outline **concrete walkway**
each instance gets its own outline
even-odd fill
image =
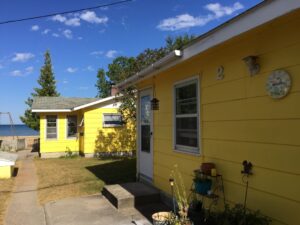
[[[43,207],[38,205],[37,198],[37,178],[36,171],[33,159],[36,154],[30,153],[30,151],[28,150],[18,152],[19,158],[22,162],[18,172],[13,193],[8,207],[5,219],[5,225],[45,225],[45,216]]]
[[[54,201],[46,204],[45,207],[47,225],[113,225],[152,225],[143,214],[139,211],[133,208],[125,210],[118,210],[110,204],[106,198],[101,195],[94,195],[88,196],[64,199],[58,201]]]
[[[113,225],[151,225],[151,216],[154,212],[161,211],[166,211],[166,206],[160,203],[152,204],[136,208],[131,208],[122,210],[118,210],[103,196],[101,194],[89,196],[69,198],[50,202],[43,206],[39,206],[37,199],[37,179],[36,170],[33,159],[36,154],[30,153],[30,151],[22,151],[18,153],[21,163],[16,180],[14,189],[7,211],[4,225],[102,225],[106,224]]]

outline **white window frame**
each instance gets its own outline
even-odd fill
[[[116,116],[120,116],[122,121],[123,121],[122,119],[122,115],[119,113],[103,113],[102,122],[102,127],[105,128],[113,128],[120,127],[124,126],[122,124],[118,125],[116,124],[106,125],[105,122],[105,116],[112,116],[110,115]]]
[[[65,117],[66,123],[66,139],[77,139],[77,135],[73,137],[69,136],[68,135],[68,117],[71,116],[75,116],[76,118],[76,134],[78,134],[78,116],[76,115],[66,115],[66,119]]]
[[[194,76],[187,79],[174,83],[173,90],[173,125],[174,123],[173,132],[173,147],[175,152],[186,153],[196,155],[200,155],[201,138],[200,135],[200,87],[200,83],[199,76]],[[195,147],[180,145],[176,144],[176,126],[177,128],[176,122],[176,118],[184,117],[185,118],[190,117],[194,117],[197,116],[197,139],[198,145],[199,146]],[[176,89],[182,87],[186,86],[193,83],[196,83],[197,87],[197,102],[196,100],[197,113],[194,114],[176,115]]]
[[[59,136],[57,135],[59,135],[59,131],[58,126],[59,126],[58,124],[59,120],[58,119],[58,115],[46,115],[45,118],[45,140],[50,140],[48,141],[54,140],[58,140]],[[48,138],[47,135],[48,122],[47,117],[50,116],[56,116],[56,138]]]

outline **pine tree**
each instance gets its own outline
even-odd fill
[[[110,96],[110,84],[107,80],[105,75],[105,71],[103,69],[99,69],[97,75],[97,80],[98,78],[96,85],[95,85],[98,91],[98,93],[96,97],[103,98]]]
[[[39,130],[39,118],[37,114],[31,112],[32,105],[33,101],[33,97],[44,96],[59,96],[59,94],[56,90],[56,83],[54,74],[52,70],[52,66],[50,53],[48,50],[45,52],[44,59],[44,64],[40,71],[40,76],[38,80],[39,88],[34,88],[34,93],[31,93],[31,97],[28,98],[25,102],[25,104],[29,106],[28,107],[25,111],[24,116],[20,117],[21,121],[29,127],[36,130]]]

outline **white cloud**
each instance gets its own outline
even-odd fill
[[[204,8],[207,10],[211,12],[211,13],[204,16],[196,16],[196,17],[186,13],[186,14],[177,15],[176,17],[168,18],[161,21],[157,27],[159,29],[165,31],[174,31],[178,30],[192,28],[190,27],[202,26],[206,25],[209,22],[220,18],[226,16],[231,15],[235,12],[244,8],[244,7],[241,3],[237,2],[230,6],[223,6],[219,3],[215,3],[207,4]]]
[[[4,67],[1,63],[0,65],[0,69],[3,69]]]
[[[87,66],[86,70],[92,72],[96,70],[90,65],[88,66]]]
[[[63,23],[68,19],[66,17],[59,14],[54,16],[51,18],[51,20],[56,21]]]
[[[81,19],[85,21],[90,23],[101,24],[106,24],[108,21],[108,17],[104,16],[102,17],[98,17],[94,11],[87,11],[83,12],[80,16]]]
[[[91,55],[101,55],[105,53],[102,51],[94,51],[89,54]]]
[[[214,3],[208,4],[204,7],[208,10],[214,13],[215,14],[215,18],[219,18],[224,16],[233,14],[235,12],[244,8],[244,7],[241,3],[237,2],[235,3],[234,3],[232,7],[228,6],[223,6],[219,3]]]
[[[32,31],[37,31],[41,28],[37,25],[33,25],[31,28]]]
[[[61,33],[68,39],[72,39],[73,37],[72,31],[68,29],[65,30]]]
[[[109,50],[108,52],[107,50],[106,57],[109,58],[115,58],[118,53],[118,51],[114,50]]]
[[[15,70],[10,73],[12,75],[10,76],[14,76],[18,77],[23,76],[22,72],[19,70]]]
[[[80,36],[81,37],[76,38],[79,40],[82,40],[84,38]]]
[[[101,7],[100,9],[104,11],[108,10],[110,8],[108,7]]]
[[[34,67],[32,66],[28,66],[30,67],[25,68],[25,74],[27,75],[33,73],[34,69]]]
[[[105,16],[99,17],[97,15],[94,11],[86,11],[82,13],[76,13],[70,14],[67,16],[65,16],[58,14],[52,17],[51,18],[52,21],[59,22],[64,24],[68,26],[74,26],[72,27],[80,26],[81,24],[81,20],[85,21],[89,23],[100,24],[106,24],[108,21],[108,17]]]
[[[77,68],[69,67],[65,70],[69,73],[73,73],[77,72],[78,69]]]
[[[34,54],[30,53],[15,53],[15,55],[12,59],[13,62],[25,62],[34,57]]]
[[[66,17],[59,14],[54,16],[50,19],[53,21],[54,21],[58,22],[63,23],[68,26],[78,26],[82,25],[80,23],[80,19],[76,17],[71,18],[69,19]]]
[[[181,14],[183,15],[179,15],[173,18],[169,18],[162,21],[160,23],[157,27],[158,29],[166,31],[173,31],[177,30],[184,29],[197,26],[202,26],[208,23],[212,19],[211,15],[209,15],[205,17],[195,17],[189,14]]]
[[[71,26],[80,26],[81,25],[80,20],[79,18],[70,18],[72,19],[67,19],[64,23],[66,24],[64,25]]]
[[[32,66],[28,66],[30,67],[27,67],[23,70],[14,70],[10,72],[10,75],[16,77],[22,77],[32,74],[34,70],[34,67]]]
[[[61,36],[60,35],[56,33],[52,33],[52,36],[57,38],[57,37]]]
[[[44,30],[43,30],[42,34],[43,34],[47,35],[51,30],[50,29],[46,29]]]

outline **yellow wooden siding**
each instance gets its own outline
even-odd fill
[[[130,151],[135,150],[135,143],[136,141],[134,124],[128,123],[122,127],[110,128],[103,127],[103,113],[118,113],[118,108],[93,108],[85,111],[84,114],[84,124],[85,128],[84,139],[84,153],[93,153],[96,151],[104,152],[102,151]]]
[[[13,167],[14,166],[0,166],[0,179],[8,179],[12,177]]]
[[[160,102],[160,109],[154,112],[154,184],[166,192],[170,193],[168,180],[173,167],[176,163],[184,176],[187,191],[189,190],[192,180],[193,170],[199,167],[202,161],[211,161],[215,163],[218,171],[224,175],[226,199],[230,202],[243,202],[245,187],[242,182],[241,169],[243,160],[250,160],[254,165],[254,174],[249,180],[248,206],[253,209],[258,209],[273,219],[273,224],[281,224],[298,225],[300,220],[300,166],[299,161],[300,155],[300,30],[300,10],[231,40],[220,46],[215,47],[192,59],[166,71],[155,78],[156,95]],[[173,88],[175,83],[195,75],[199,76],[201,100],[200,112],[201,156],[196,156],[175,152],[173,148]],[[292,78],[292,87],[288,96],[279,100],[274,100],[267,95],[265,88],[267,78],[272,70],[283,69],[289,72]],[[250,77],[242,58],[250,55],[258,55],[261,71],[258,75]],[[216,80],[216,70],[222,64],[225,76],[223,80]],[[143,80],[138,84],[140,89],[153,84],[153,79]]]
[[[76,138],[67,138],[67,118],[66,120],[67,115],[77,115],[73,113],[59,113],[55,114],[53,113],[51,114],[40,114],[40,152],[43,153],[57,153],[61,152],[62,153],[67,151],[78,152],[79,150],[79,141],[78,137]],[[46,116],[49,115],[57,115],[58,117],[57,124],[58,128],[58,135],[57,139],[46,139]],[[78,124],[80,121],[80,115],[78,115]]]

